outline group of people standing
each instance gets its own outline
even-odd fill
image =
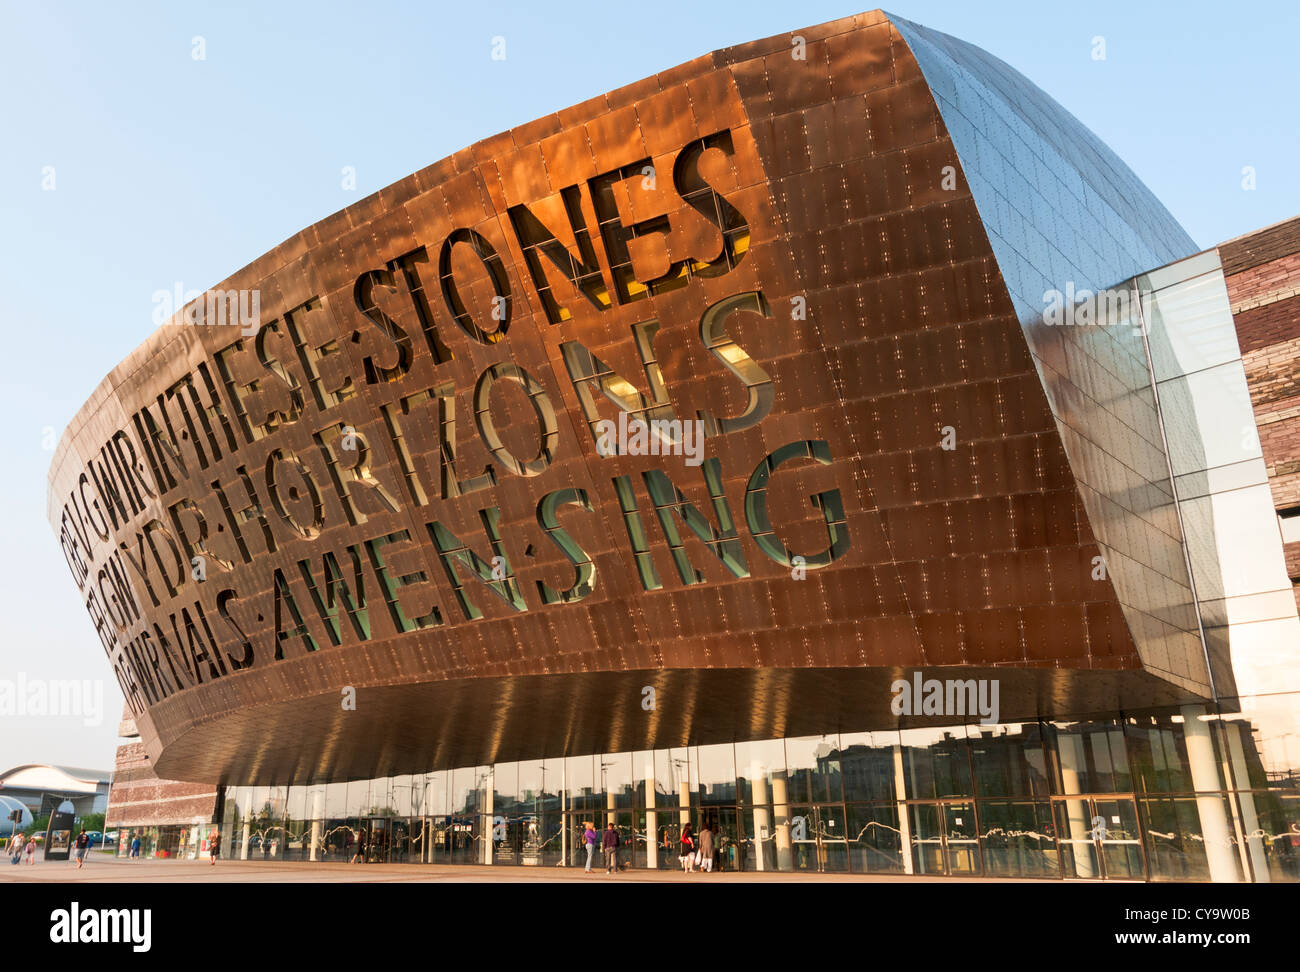
[[[595,831],[593,823],[585,822],[582,840],[586,848],[586,873],[592,873],[594,852],[598,843],[601,848],[606,867],[607,873],[613,873],[619,869],[618,850],[622,840],[611,821],[604,833],[600,834]]]
[[[21,863],[24,858],[28,864],[35,864],[37,845],[35,835],[28,836],[17,832],[5,842],[5,851],[15,865]],[[74,858],[78,868],[82,867],[89,852],[92,843],[90,834],[83,828],[73,842]],[[210,865],[215,865],[220,855],[220,837],[219,830],[213,829],[208,838],[208,853]],[[129,845],[128,856],[130,860],[140,860],[143,843],[139,835],[134,835]]]
[[[34,865],[37,846],[35,834],[27,836],[22,833],[15,833],[6,844],[6,852],[9,856],[12,864],[17,865],[24,857],[27,864]],[[83,828],[78,834],[74,841],[76,867],[81,868],[89,851],[91,840],[89,833]]]
[[[679,861],[684,872],[691,873],[699,871],[712,873],[715,853],[715,835],[712,827],[705,827],[697,835],[692,830],[691,826],[686,824],[679,839],[680,849]]]
[[[22,833],[15,833],[9,840],[6,846],[6,850],[11,860],[11,864],[18,865],[25,857],[27,864],[34,864],[37,845],[35,841],[35,835],[28,837]]]
[[[711,873],[714,867],[716,839],[713,826],[706,827],[696,834],[688,823],[683,829],[679,841],[679,851],[678,860],[684,872],[691,873],[698,871]],[[613,873],[620,869],[618,856],[621,838],[612,821],[602,834],[595,830],[593,822],[585,822],[581,840],[586,849],[586,873],[592,873],[596,848],[601,848],[607,873]]]

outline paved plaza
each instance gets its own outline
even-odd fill
[[[800,873],[745,873],[731,872],[683,874],[679,871],[629,870],[610,875],[600,868],[587,875],[582,868],[465,865],[449,866],[401,864],[290,863],[254,861],[222,861],[213,866],[204,861],[172,860],[136,860],[92,856],[80,870],[71,862],[39,862],[35,865],[4,866],[0,871],[0,883],[50,882],[101,883],[207,882],[218,883],[270,882],[283,883],[520,883],[561,882],[746,884],[751,883],[895,883],[941,881],[952,883],[964,879],[909,876]]]

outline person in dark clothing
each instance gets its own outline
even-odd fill
[[[365,863],[366,853],[367,836],[365,828],[361,826],[356,833],[355,851],[354,855],[350,863]]]
[[[694,857],[696,850],[696,843],[690,825],[686,824],[683,829],[680,839],[681,856],[679,858],[684,871],[691,871],[694,867]]]
[[[603,835],[602,848],[605,858],[607,873],[611,873],[617,869],[618,857],[618,850],[620,839],[614,825],[611,821]]]
[[[88,851],[90,840],[89,836],[83,828],[78,835],[75,842],[76,852],[77,867],[81,868],[84,863],[85,856]]]

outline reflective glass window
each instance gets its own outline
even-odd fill
[[[791,802],[820,801],[839,801],[843,799],[841,780],[839,741],[837,734],[786,739],[786,757]]]
[[[919,728],[903,730],[900,734],[907,799],[928,799],[937,797],[970,796],[972,789],[967,741],[963,727],[942,729]]]
[[[897,786],[903,766],[901,748],[898,731],[884,731],[841,734],[840,764],[845,801],[861,801],[895,799]]]
[[[1047,796],[1050,791],[1048,766],[1039,723],[993,725],[991,726],[973,725],[967,726],[977,796],[986,797],[1021,796]]]

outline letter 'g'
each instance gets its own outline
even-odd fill
[[[822,511],[830,544],[824,551],[814,554],[795,554],[777,536],[768,516],[766,491],[771,474],[786,461],[799,458],[810,458],[823,465],[829,465],[832,459],[827,442],[820,440],[804,440],[787,444],[764,458],[754,470],[748,482],[745,500],[745,513],[747,524],[759,548],[776,563],[791,567],[794,557],[803,557],[802,566],[808,569],[826,567],[849,550],[850,540],[840,491],[835,489],[810,496],[811,504]]]

